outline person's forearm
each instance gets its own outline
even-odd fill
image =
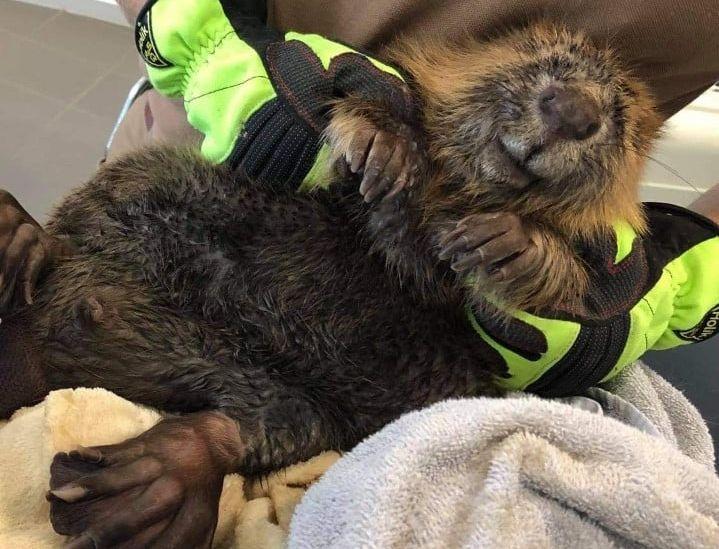
[[[117,0],[117,2],[122,11],[126,19],[129,23],[134,24],[136,18],[139,11],[142,7],[145,4],[146,0]]]
[[[719,224],[719,182],[695,201],[689,206],[689,209],[701,214]]]

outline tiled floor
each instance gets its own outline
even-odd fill
[[[138,78],[138,67],[129,28],[113,25],[44,8],[8,0],[0,0],[0,126],[3,130],[0,140],[0,185],[10,191],[38,217],[43,219],[54,202],[70,188],[82,182],[93,170],[97,164],[119,108],[130,86]]]
[[[0,185],[13,193],[40,221],[45,217],[52,204],[70,188],[83,182],[97,164],[119,108],[131,84],[136,80],[138,72],[129,29],[9,0],[0,0]],[[719,339],[701,345],[647,357],[648,361],[690,396],[700,407],[714,432],[715,439],[719,440]]]

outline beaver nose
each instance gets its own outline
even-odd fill
[[[581,140],[587,139],[598,132],[600,125],[600,114],[599,107],[594,99],[574,88],[565,88],[553,85],[546,88],[539,96],[539,107],[544,121],[552,132],[566,139]]]

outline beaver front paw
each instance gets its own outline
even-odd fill
[[[43,268],[55,258],[70,254],[71,250],[68,244],[48,235],[9,192],[0,189],[0,313],[9,313],[14,298],[18,293],[26,303],[31,304],[33,291]]]
[[[531,238],[531,234],[517,215],[505,212],[471,215],[458,222],[454,228],[446,233],[440,240],[439,260],[451,260],[451,268],[459,274],[466,275],[475,272],[493,282],[508,284],[536,271],[542,263],[541,247]]]
[[[351,139],[349,148],[344,157],[351,172],[356,174],[362,172],[362,179],[359,190],[366,202],[371,202],[383,195],[387,200],[399,194],[404,188],[413,186],[421,161],[421,156],[417,142],[411,138],[407,132],[402,132],[404,135],[382,130],[377,128],[364,128],[358,130]]]

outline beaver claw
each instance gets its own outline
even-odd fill
[[[472,271],[480,270],[484,276],[495,282],[506,282],[520,278],[533,269],[539,256],[537,245],[533,242],[519,217],[511,213],[489,213],[471,215],[459,221],[453,229],[445,234],[440,240],[438,256],[440,260],[451,260],[451,269],[460,274],[468,274]]]

